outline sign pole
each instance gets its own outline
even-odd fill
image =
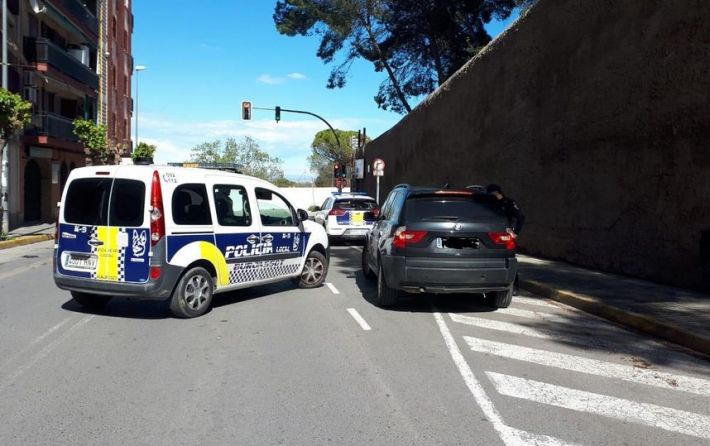
[[[380,203],[379,198],[380,180],[380,176],[377,176],[376,179],[376,199],[378,206]]]

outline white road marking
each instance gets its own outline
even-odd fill
[[[52,261],[51,257],[48,259],[44,259],[38,260],[34,262],[26,264],[20,267],[13,270],[8,271],[4,273],[0,274],[0,280],[4,280],[8,278],[28,271],[51,263]]]
[[[567,409],[575,411],[593,414],[658,428],[669,431],[707,439],[710,439],[710,417],[694,413],[647,403],[640,403],[625,399],[568,388],[512,376],[491,372],[486,372],[498,392],[503,395]]]
[[[575,320],[556,314],[539,311],[533,311],[510,307],[497,309],[494,314],[503,314],[528,319],[541,319],[546,321],[569,325],[577,327],[594,328],[598,329],[602,327],[607,330],[611,329],[623,331],[627,331],[599,319],[592,315],[584,315],[589,317],[587,318],[579,320]]]
[[[453,360],[466,384],[484,415],[491,423],[505,445],[510,446],[535,445],[558,446],[571,444],[552,437],[535,434],[513,428],[505,424],[501,416],[466,362],[443,318],[440,313],[434,313],[435,319]]]
[[[56,338],[37,353],[31,357],[29,361],[10,374],[5,377],[0,377],[0,392],[12,384],[15,380],[38,362],[46,357],[62,342],[69,337],[72,333],[80,328],[96,316],[90,315],[92,316],[85,316]]]
[[[52,327],[36,338],[25,347],[15,353],[9,357],[4,361],[4,364],[8,364],[14,360],[18,357],[24,354],[32,347],[37,344],[56,331],[72,319],[71,318],[67,318]]]
[[[325,282],[326,286],[330,289],[333,294],[340,294],[340,293],[332,283],[329,283]]]
[[[371,330],[371,328],[361,315],[353,308],[348,308],[347,310],[349,313],[361,327],[363,330],[367,331]]]
[[[465,340],[472,351],[492,354],[498,356],[581,373],[594,375],[673,390],[678,390],[705,396],[710,396],[710,381],[692,377],[651,370],[642,369],[622,364],[618,364],[572,355],[502,343],[464,336]]]
[[[455,314],[450,314],[451,318],[454,322],[470,325],[493,330],[504,331],[515,334],[545,339],[553,339],[553,336],[536,329],[524,327],[516,324],[511,323],[485,319],[470,316],[466,316]]]
[[[532,298],[519,296],[513,296],[513,302],[519,302],[524,304],[538,306],[542,307],[559,309],[560,307],[554,304],[550,303],[545,300],[536,298]]]

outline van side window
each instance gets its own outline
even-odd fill
[[[262,225],[267,226],[296,226],[292,208],[284,199],[275,193],[269,190],[261,188],[256,188],[257,203],[261,219]]]
[[[244,187],[235,185],[215,185],[213,189],[213,193],[217,218],[219,225],[226,226],[251,226],[252,221],[251,214],[247,192]]]
[[[175,189],[172,198],[172,207],[173,221],[179,225],[210,225],[212,224],[205,184],[185,184]]]

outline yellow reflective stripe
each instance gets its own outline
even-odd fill
[[[217,272],[217,285],[221,286],[229,284],[229,275],[227,263],[221,251],[214,245],[207,242],[201,241],[199,244],[201,257],[211,262]]]
[[[118,235],[119,229],[116,227],[99,227],[97,230],[97,238],[104,243],[97,248],[98,263],[97,270],[97,278],[105,280],[118,280]]]

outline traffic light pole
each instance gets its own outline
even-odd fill
[[[309,115],[315,117],[319,119],[327,125],[332,132],[336,139],[337,144],[339,149],[342,149],[340,141],[338,136],[336,132],[329,122],[322,117],[314,113],[306,111],[299,110],[295,110],[280,108],[280,112],[286,112]],[[262,110],[275,111],[275,108],[270,108],[252,107],[253,109],[258,110]]]

